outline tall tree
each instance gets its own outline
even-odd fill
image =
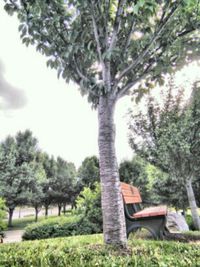
[[[103,219],[104,223],[104,239],[107,244],[113,244],[121,246],[126,245],[126,231],[122,197],[120,191],[119,176],[115,148],[115,137],[114,114],[117,100],[128,93],[129,89],[136,85],[140,94],[145,91],[141,80],[147,80],[146,86],[155,81],[162,81],[162,74],[178,67],[180,62],[188,61],[199,53],[199,37],[198,32],[200,19],[199,14],[199,0],[186,1],[180,0],[156,0],[148,1],[140,0],[136,1],[124,0],[84,0],[38,0],[20,1],[6,0],[5,8],[9,14],[17,13],[20,21],[19,29],[21,33],[22,42],[27,45],[32,44],[42,53],[48,57],[47,63],[51,68],[56,68],[58,72],[66,81],[73,80],[80,86],[82,94],[87,94],[89,102],[98,110],[99,132],[98,140],[99,148]]]
[[[73,163],[69,163],[64,160],[60,157],[58,157],[56,163],[56,172],[54,177],[55,178],[50,181],[52,181],[51,186],[53,201],[58,205],[58,214],[60,217],[61,213],[61,209],[63,205],[64,208],[64,212],[65,210],[66,204],[71,202],[71,198],[73,191],[73,186],[76,173],[76,171],[75,167]]]
[[[95,182],[99,182],[100,180],[99,161],[97,157],[95,156],[91,156],[93,157],[89,157],[85,158],[80,167],[78,171],[78,176],[79,182],[78,180],[80,187],[80,191],[82,191],[84,186],[92,188],[94,188],[94,186]]]
[[[35,210],[35,219],[36,223],[38,221],[38,217],[39,211],[40,211],[43,204],[44,195],[43,186],[46,181],[46,174],[42,164],[36,162],[32,162],[31,165],[31,167],[33,171],[33,177],[32,181],[29,185],[29,187],[27,191],[27,204],[31,205]]]
[[[170,83],[166,99],[164,100],[164,104],[157,104],[153,98],[150,98],[148,104],[147,113],[145,114],[140,113],[136,115],[132,115],[133,122],[131,126],[131,133],[130,142],[134,150],[141,155],[170,174],[172,183],[174,178],[178,180],[180,187],[179,189],[181,192],[183,184],[185,186],[194,224],[196,229],[200,229],[200,219],[198,213],[193,187],[195,177],[199,175],[200,167],[200,140],[198,136],[200,129],[200,86],[196,83],[194,83],[193,93],[189,103],[184,103],[182,99],[183,92],[181,91],[173,97],[172,93],[173,83]]]
[[[50,158],[48,154],[40,151],[38,151],[36,155],[36,161],[38,164],[42,164],[42,166],[45,172],[46,179],[43,180],[41,185],[42,187],[43,196],[42,201],[43,204],[45,209],[45,217],[49,216],[48,215],[48,211],[49,207],[53,201],[52,190],[51,186],[52,182],[52,181],[56,175],[56,169],[57,171],[56,162],[53,157]]]
[[[26,203],[27,199],[25,193],[27,189],[33,178],[32,174],[32,170],[29,165],[29,164],[25,162],[20,165],[17,165],[17,154],[18,156],[17,146],[16,142],[14,138],[8,136],[5,140],[1,145],[0,150],[1,150],[0,157],[0,196],[4,198],[6,202],[6,206],[8,207],[9,217],[8,222],[8,226],[12,226],[12,218],[15,207],[18,205]]]

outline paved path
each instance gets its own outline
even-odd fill
[[[5,231],[5,235],[6,235],[4,239],[4,243],[20,242],[21,242],[22,238],[21,238],[24,231],[25,230],[12,230],[8,231]]]

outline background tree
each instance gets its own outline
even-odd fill
[[[87,187],[94,188],[94,185],[95,183],[100,181],[99,161],[96,156],[91,156],[93,157],[86,157],[82,163],[78,171],[78,183],[80,187],[80,191],[82,191],[83,187]]]
[[[172,0],[168,1],[162,0],[145,1],[141,0],[136,1],[122,0],[115,1],[103,0],[98,1],[90,0],[81,1],[73,0],[48,0],[21,1],[5,0],[5,8],[9,14],[17,13],[20,21],[19,29],[21,33],[22,42],[27,45],[31,44],[35,45],[36,49],[48,57],[47,65],[57,69],[58,73],[67,81],[72,80],[80,86],[82,94],[87,94],[89,102],[98,109],[99,133],[98,139],[99,147],[103,219],[104,223],[104,242],[122,246],[127,242],[122,198],[120,191],[119,176],[115,150],[115,136],[114,113],[117,100],[128,93],[129,89],[137,84],[137,92],[141,95],[146,89],[142,80],[146,80],[146,87],[151,83],[157,81],[162,82],[162,74],[180,66],[180,62],[188,61],[193,57],[199,54],[199,36],[198,32],[199,26],[199,1],[195,0],[188,1]]]
[[[31,165],[31,167],[33,171],[33,177],[32,181],[29,185],[29,189],[27,193],[27,199],[28,204],[35,208],[35,220],[37,223],[38,219],[38,216],[39,212],[41,209],[43,204],[44,194],[43,190],[43,186],[46,181],[46,175],[45,170],[44,170],[42,165],[38,163],[34,162]]]
[[[132,160],[130,161],[127,160],[120,163],[119,170],[120,180],[124,182],[132,184],[134,186],[138,187],[142,196],[142,199],[145,201],[149,201],[150,199],[150,194],[149,189],[150,191],[149,185],[148,174],[146,169],[147,167],[147,162],[141,158],[137,156],[134,156]]]
[[[58,157],[56,163],[56,169],[54,179],[52,179],[52,181],[50,185],[51,187],[51,193],[53,198],[54,204],[55,202],[58,206],[58,214],[60,217],[61,213],[61,210],[62,206],[66,207],[66,204],[71,202],[71,195],[73,191],[73,185],[76,173],[76,170],[74,164],[70,163],[67,162],[60,157]]]
[[[17,145],[14,138],[10,137],[7,137],[0,147],[1,151],[0,156],[0,196],[5,199],[9,214],[8,225],[10,228],[12,225],[12,218],[15,207],[18,205],[24,204],[27,201],[25,192],[28,186],[32,179],[32,170],[26,162],[21,165],[17,165],[17,157],[18,153],[17,149]]]
[[[53,202],[52,188],[51,187],[53,183],[53,180],[55,180],[57,168],[56,163],[56,161],[52,156],[51,159],[47,153],[43,153],[40,151],[39,153],[38,151],[36,158],[36,162],[42,164],[43,168],[45,171],[46,179],[42,182],[42,186],[43,196],[42,202],[45,208],[45,215],[47,218],[48,214],[48,211],[49,207]]]
[[[176,210],[181,209],[182,209],[185,214],[185,212],[189,205],[188,204],[188,200],[185,185],[183,181],[166,173],[162,173],[161,170],[156,176],[153,182],[152,188],[152,192],[156,201],[162,203],[164,203],[175,208]]]
[[[155,103],[156,101],[150,98],[148,103],[147,114],[142,114],[141,112],[137,115],[132,115],[133,122],[130,127],[132,136],[130,139],[130,143],[135,151],[145,158],[169,173],[172,182],[174,178],[177,179],[181,190],[181,186],[184,185],[186,190],[189,204],[191,211],[194,224],[196,229],[200,229],[200,219],[198,214],[196,202],[192,185],[194,179],[199,173],[199,166],[200,156],[199,152],[200,148],[200,142],[197,134],[200,130],[200,96],[199,98],[200,90],[196,83],[194,83],[193,93],[189,103],[183,103],[182,98],[182,90],[173,98],[171,83],[168,91],[167,98],[165,99],[163,107],[161,105]]]

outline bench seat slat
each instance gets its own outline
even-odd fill
[[[133,218],[151,217],[155,216],[159,216],[166,215],[167,213],[167,206],[159,206],[155,207],[152,207],[146,208],[138,212],[133,214]]]

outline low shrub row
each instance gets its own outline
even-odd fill
[[[85,218],[81,216],[70,216],[68,217],[62,217],[44,220],[42,222],[36,223],[31,224],[25,228],[25,231],[22,237],[23,240],[34,240],[39,239],[37,240],[57,237],[62,237],[78,235],[92,234],[96,233],[100,233],[101,231],[97,225],[91,221],[89,221]]]
[[[36,223],[26,227],[23,236],[23,240],[28,240],[43,239],[55,237],[60,237],[76,235],[80,235],[100,233],[102,232],[103,223],[102,222],[101,203],[100,184],[96,183],[93,190],[89,188],[85,187],[78,197],[76,202],[77,206],[76,210],[72,212],[75,215],[59,218],[43,220],[42,222]]]
[[[16,244],[1,245],[0,254],[0,267],[25,267],[29,266],[36,267],[64,267],[68,266],[73,267],[81,266],[82,267],[92,267],[96,266],[115,267],[129,266],[152,267],[156,266],[165,267],[195,267],[199,266],[200,258],[200,253],[199,246],[194,244],[185,244],[177,242],[133,240],[129,244],[129,249],[126,251],[119,251],[103,246],[101,235],[93,235],[89,236],[81,236],[65,238],[59,238],[36,241],[29,241]]]

